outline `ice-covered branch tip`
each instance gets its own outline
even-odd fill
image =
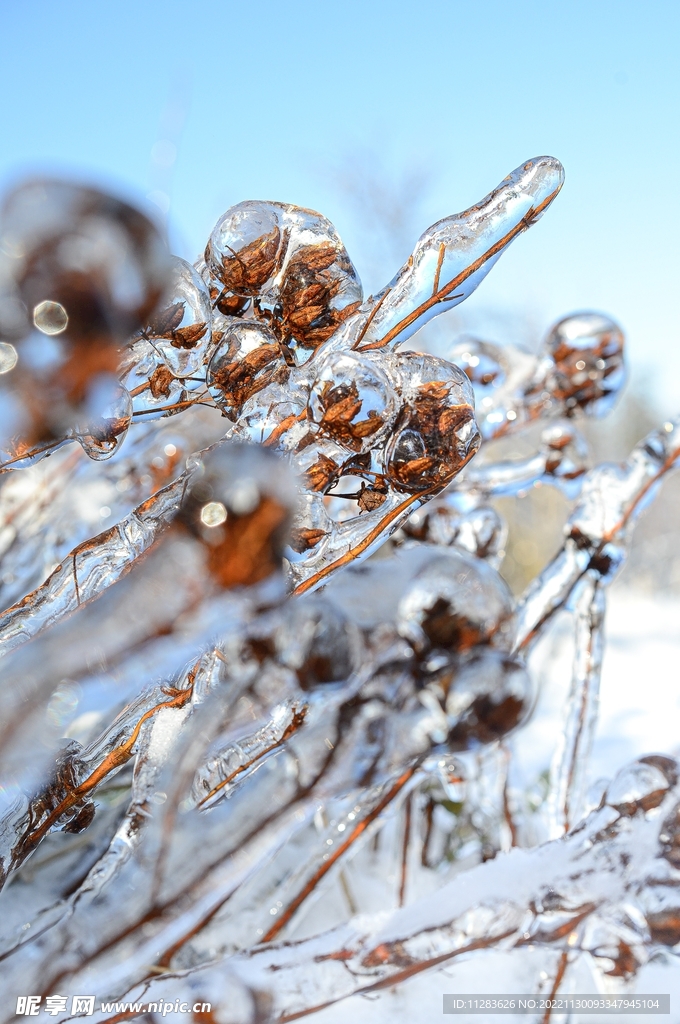
[[[407,262],[388,286],[376,296],[368,319],[352,346],[364,350],[381,348],[393,342],[400,345],[431,318],[459,304],[475,290],[509,244],[521,233],[537,221],[559,193],[564,180],[563,166],[553,157],[539,157],[527,162],[513,172],[485,198],[463,213],[438,221],[422,235]]]

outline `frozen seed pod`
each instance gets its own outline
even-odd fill
[[[504,552],[504,547],[507,536],[507,527],[496,510],[488,505],[475,506],[465,512],[460,511],[443,495],[425,508],[413,514],[402,527],[401,536],[392,540],[398,544],[408,540],[415,540],[444,547],[456,546],[479,558],[485,559],[497,569]]]
[[[165,289],[170,267],[166,245],[153,224],[139,211],[128,204],[97,190],[58,180],[38,179],[19,186],[6,198],[1,215],[1,231],[12,280],[36,327],[46,335],[64,335],[72,348],[72,374],[76,377],[76,359],[84,357],[80,346],[87,346],[89,357],[87,370],[97,361],[106,367],[105,350],[123,343],[153,313]]]
[[[388,478],[396,489],[409,492],[440,490],[454,478],[477,451],[481,441],[474,415],[474,401],[470,383],[464,373],[455,366],[435,357],[406,352],[397,357],[397,364],[405,382],[403,395],[404,407],[387,446],[385,457]]]
[[[321,494],[315,493],[307,493],[303,497],[298,513],[295,518],[290,540],[290,546],[291,550],[288,555],[290,562],[304,561],[308,553],[319,557],[333,542],[336,528],[336,524],[328,514]]]
[[[347,353],[334,355],[324,366],[311,388],[307,407],[309,419],[318,427],[320,433],[353,451],[365,451],[377,446],[384,438],[398,411],[398,399],[386,375],[376,361]]]
[[[447,548],[423,566],[403,594],[397,611],[397,625],[399,632],[413,643],[417,649],[442,648],[454,651],[464,650],[482,643],[492,643],[502,649],[510,643],[512,624],[512,599],[507,585],[495,569],[480,559],[461,551]]]
[[[545,458],[545,476],[559,482],[565,492],[577,494],[580,487],[580,482],[587,469],[589,452],[583,436],[571,425],[563,423],[552,424],[541,432],[541,448]]]
[[[288,604],[273,638],[277,659],[295,672],[301,687],[308,691],[319,685],[345,680],[359,667],[364,649],[359,629],[336,606],[320,597],[313,599],[303,597]]]
[[[650,755],[632,763],[620,771],[608,786],[603,800],[622,814],[631,816],[639,810],[646,811],[658,806],[663,800],[667,792],[677,780],[676,763],[669,758],[658,755]]]
[[[151,345],[159,357],[159,365],[164,365],[177,377],[188,377],[200,369],[211,340],[211,310],[208,291],[197,271],[183,259],[172,256],[170,282],[161,304],[140,332],[140,337]]]
[[[283,451],[295,452],[310,432],[306,414],[306,393],[304,389],[284,385],[275,381],[268,384],[251,396],[243,405],[234,430],[234,436]]]
[[[487,398],[492,397],[497,390],[505,385],[509,375],[509,367],[503,355],[504,349],[492,343],[470,336],[459,339],[451,352],[451,360],[464,371],[472,383],[477,404]]]
[[[507,536],[507,527],[496,510],[490,506],[480,506],[460,515],[455,541],[455,545],[469,552],[476,557],[487,560],[496,570],[504,553],[504,547]]]
[[[449,354],[450,360],[464,371],[472,385],[475,398],[476,416],[483,439],[489,440],[517,428],[536,415],[535,410],[527,405],[526,395],[535,385],[538,363],[536,356],[511,345],[499,345],[472,337],[465,337],[456,342]],[[550,399],[547,394],[542,399],[542,414],[556,414],[558,409],[545,404]]]
[[[460,514],[457,509],[450,507],[444,503],[439,503],[436,498],[429,506],[416,512],[407,519],[400,531],[394,534],[392,538],[392,544],[398,546],[405,542],[413,540],[445,547],[453,544],[457,538],[460,519]]]
[[[217,406],[231,418],[235,418],[245,402],[271,383],[284,383],[288,375],[288,368],[283,358],[280,344],[273,332],[265,325],[252,321],[229,320],[225,319],[225,324],[210,360],[207,371],[206,382]]]
[[[450,724],[448,743],[451,750],[463,750],[475,744],[488,744],[501,739],[525,720],[533,704],[533,689],[530,677],[522,661],[493,649],[484,648],[470,651],[462,660],[453,673],[446,698],[446,711]]]
[[[215,283],[212,300],[218,310],[227,316],[241,313],[275,273],[280,257],[282,238],[280,204],[248,201],[231,208],[220,218],[212,232],[205,253],[205,266]]]
[[[205,254],[206,266],[211,277],[211,298],[217,310],[226,315],[248,316],[267,322],[282,343],[305,350],[315,349],[330,337],[361,301],[362,293],[358,276],[335,229],[327,219],[312,211],[281,203],[244,202],[227,211],[213,230]]]
[[[308,441],[292,458],[292,464],[296,472],[301,478],[305,490],[311,493],[326,493],[336,487],[346,467],[351,467],[356,461],[343,446],[313,435],[313,440]]]
[[[627,377],[624,359],[624,335],[616,323],[600,313],[585,312],[569,316],[559,321],[550,331],[544,343],[544,350],[553,362],[546,372],[545,387],[567,412],[579,408],[591,415],[602,416],[612,407]]]
[[[302,350],[314,350],[332,337],[340,326],[360,305],[362,298],[362,288],[356,271],[336,231],[328,220],[313,212],[296,207],[287,207],[284,216],[289,242],[277,289],[269,299],[275,324],[285,340],[291,338]]]
[[[190,396],[197,392],[202,396],[205,383],[205,362],[212,343],[211,319],[212,315],[207,287],[195,269],[185,261],[173,256],[170,282],[160,306],[138,334],[133,337],[121,366],[121,378],[133,396],[134,414],[148,418],[182,412],[191,404]]]

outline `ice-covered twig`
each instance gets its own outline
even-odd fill
[[[220,996],[217,978],[226,974],[239,980],[246,990],[269,993],[267,1021],[285,1022],[306,1016],[349,996],[391,986],[467,953],[492,947],[508,950],[526,945],[589,951],[595,958],[608,955],[625,927],[630,943],[626,946],[631,956],[646,959],[645,943],[673,943],[680,935],[668,922],[677,911],[680,874],[673,858],[677,836],[676,811],[680,797],[675,764],[668,759],[657,759],[658,765],[638,761],[620,773],[609,788],[604,804],[566,837],[529,851],[514,849],[466,873],[464,886],[457,879],[408,907],[373,915],[362,915],[329,932],[306,940],[263,947],[157,979],[124,993],[106,988],[111,997],[153,1002],[163,997],[171,1001],[197,989],[213,993],[219,1010],[225,1005],[231,989]]]
[[[602,663],[605,604],[605,592],[598,578],[589,573],[584,580],[582,589],[575,602],[575,647],[573,671],[566,711],[566,723],[553,764],[549,799],[552,830],[556,837],[568,830],[579,818],[589,760],[598,713],[600,676]]]
[[[581,496],[565,527],[566,538],[562,550],[531,584],[517,605],[516,648],[525,650],[538,635],[541,628],[554,613],[565,605],[578,582],[589,569],[606,585],[612,580],[623,563],[633,527],[640,514],[653,498],[664,477],[677,466],[680,455],[680,418],[676,418],[651,433],[636,445],[627,461],[621,464],[605,463],[590,471],[584,479]]]
[[[116,525],[76,547],[42,585],[0,615],[0,655],[6,654],[95,597],[127,573],[141,555],[148,550],[179,508],[187,476],[183,476],[161,489],[127,515]]]

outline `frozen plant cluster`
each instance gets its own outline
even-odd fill
[[[680,457],[680,419],[665,423],[636,445],[626,462],[590,467],[578,420],[608,413],[625,382],[624,337],[616,323],[596,311],[568,315],[549,330],[538,355],[467,338],[443,358],[401,347],[424,323],[468,297],[509,244],[538,220],[562,188],[563,170],[553,157],[529,159],[478,204],[427,229],[391,283],[368,299],[334,225],[313,211],[274,202],[241,202],[220,218],[194,267],[171,254],[145,214],[94,188],[48,179],[27,181],[6,197],[0,220],[0,766],[0,974],[5,993],[96,992],[95,1020],[109,1019],[100,1001],[159,1002],[210,1002],[209,1023],[242,1024],[293,1020],[459,959],[469,965],[503,950],[540,995],[556,993],[586,970],[592,991],[625,992],[649,961],[672,960],[680,935],[680,782],[675,759],[655,752],[626,767],[593,801],[586,774],[597,714],[607,588],[624,561],[635,521]],[[574,616],[574,662],[560,746],[542,803],[509,792],[509,734],[518,745],[537,699],[531,652],[565,608]],[[572,504],[560,550],[517,599],[499,573],[507,530],[493,502],[537,486],[559,487]],[[533,442],[530,455],[504,459],[497,445],[513,434]]]

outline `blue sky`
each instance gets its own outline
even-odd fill
[[[677,201],[680,4],[673,2],[499,2],[491,0],[414,3],[193,0],[0,0],[0,47],[3,88],[0,106],[0,185],[36,168],[79,174],[146,202],[149,193],[168,193],[173,248],[191,259],[203,246],[215,219],[231,204],[247,198],[279,199],[319,209],[335,222],[369,289],[388,279],[419,233],[433,220],[471,205],[527,157],[550,152],[566,165],[563,193],[541,222],[514,245],[450,323],[500,341],[531,341],[563,314],[582,308],[600,309],[617,318],[628,334],[634,383],[649,381],[663,413],[680,406],[680,330],[676,297],[680,206]],[[380,232],[385,207],[404,205],[393,232]]]

